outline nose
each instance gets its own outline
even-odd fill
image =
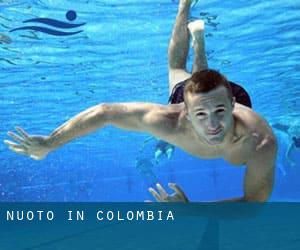
[[[217,118],[213,116],[209,116],[208,123],[208,129],[210,130],[214,130],[218,129],[219,125],[219,122]]]

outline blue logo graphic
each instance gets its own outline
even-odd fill
[[[84,25],[87,23],[74,24],[57,20],[49,18],[36,18],[32,19],[29,19],[22,22],[25,23],[39,23],[58,28],[63,29],[70,29],[79,27]],[[21,27],[10,30],[10,32],[12,32],[20,30],[30,30],[37,31],[57,36],[68,36],[77,34],[83,31],[84,30],[81,30],[73,32],[67,32],[49,28],[37,26],[25,26]],[[74,21],[77,17],[76,11],[70,10],[66,13],[66,19],[69,21]]]

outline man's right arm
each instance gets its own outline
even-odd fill
[[[83,136],[107,125],[113,125],[120,128],[128,130],[137,131],[148,132],[156,136],[161,137],[166,139],[169,136],[173,122],[168,115],[168,107],[161,105],[149,103],[118,103],[114,104],[102,104],[94,106],[78,114],[57,128],[48,136],[31,136],[21,129],[17,129],[22,137],[11,132],[8,134],[20,144],[14,144],[6,139],[5,143],[14,151],[21,154],[25,154],[35,159],[42,159],[50,152],[76,138]]]
[[[148,103],[117,103],[115,104],[101,104],[90,108],[78,114],[53,131],[49,137],[49,140],[51,147],[55,148],[68,142],[73,139],[90,133],[107,125],[112,125],[122,129],[136,131],[155,133],[163,133],[168,131],[161,126],[165,120],[163,114],[166,110],[165,106]]]

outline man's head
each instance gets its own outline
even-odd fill
[[[225,136],[233,124],[233,119],[232,112],[235,101],[232,95],[231,87],[226,78],[217,71],[209,69],[194,73],[186,83],[184,91],[184,100],[187,111],[188,118],[191,122],[197,134],[206,140],[210,144],[218,144],[222,142]]]

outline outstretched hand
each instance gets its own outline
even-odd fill
[[[36,160],[40,160],[44,158],[51,150],[47,144],[47,136],[30,136],[27,132],[26,134],[25,130],[20,127],[16,127],[16,129],[18,133],[16,133],[9,131],[7,134],[15,141],[5,140],[4,139],[4,143],[9,147],[9,149],[19,154],[27,155],[28,156]]]
[[[158,193],[155,189],[151,188],[148,189],[149,191],[153,196],[157,202],[188,202],[188,199],[183,191],[177,184],[173,183],[168,183],[169,188],[173,189],[175,191],[173,194],[169,195],[162,186],[158,183],[157,182],[156,187],[158,191]]]

